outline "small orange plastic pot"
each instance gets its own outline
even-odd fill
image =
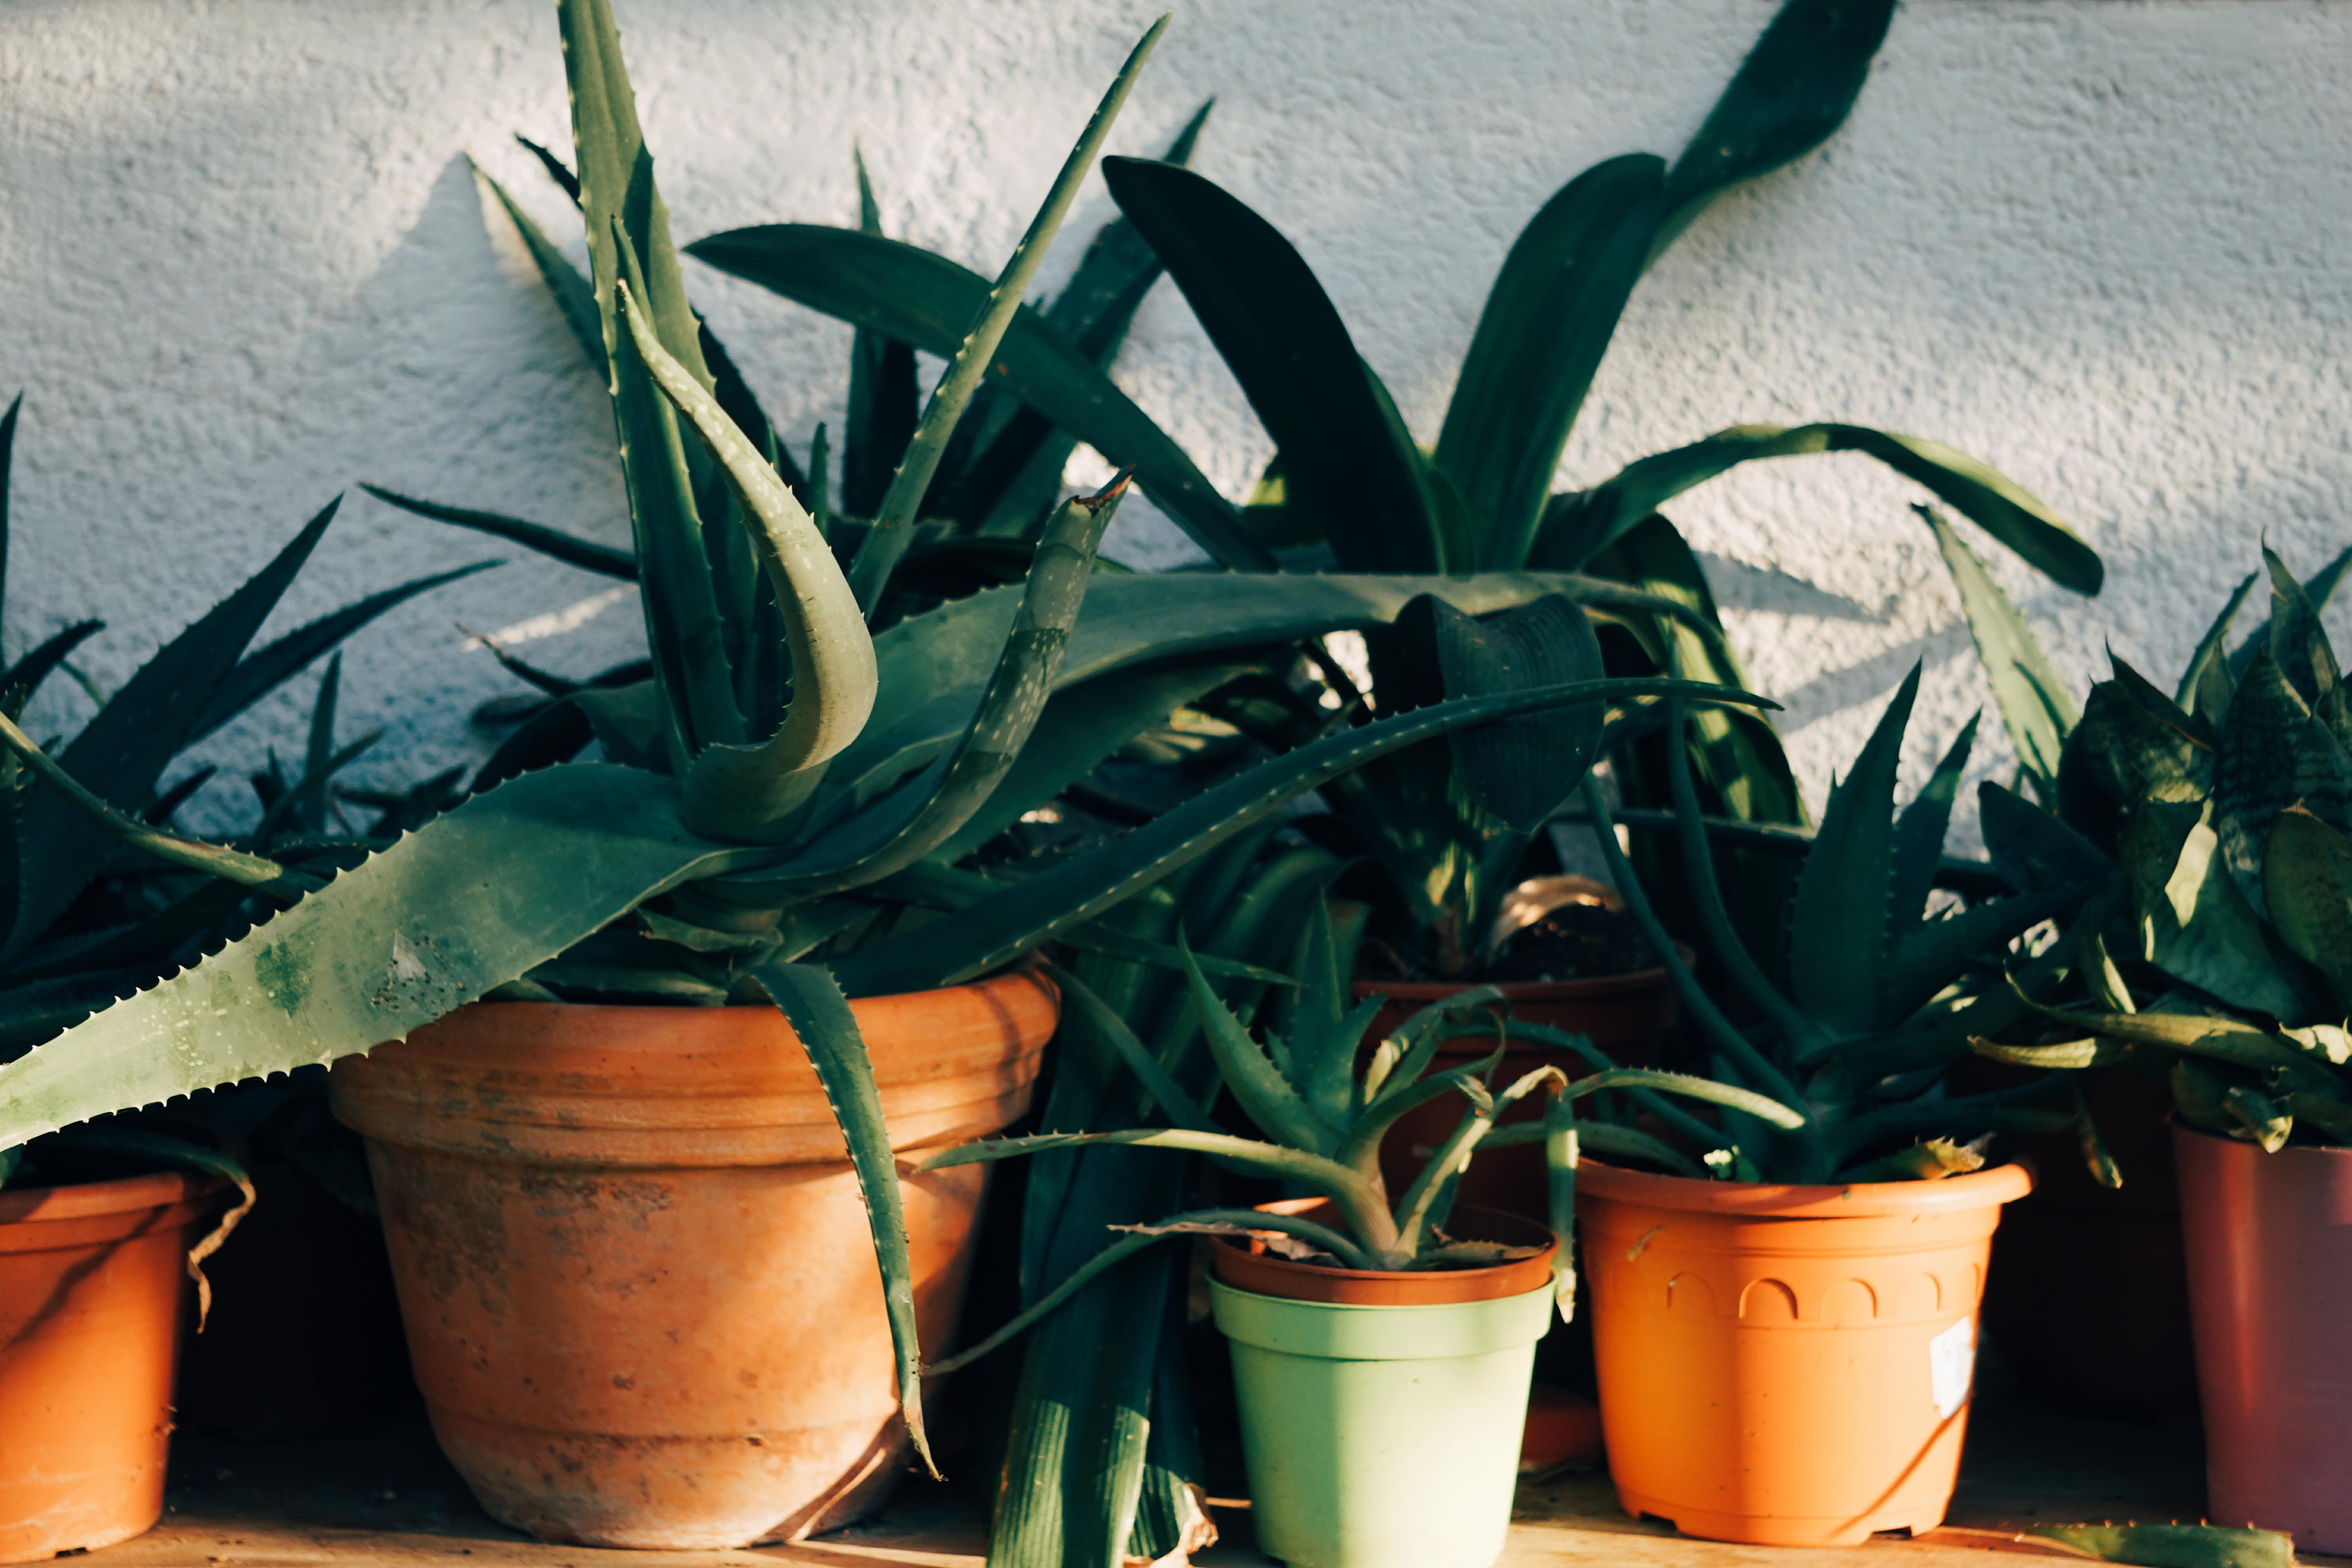
[[[335,1113],[366,1137],[412,1360],[440,1446],[492,1517],[544,1539],[634,1548],[725,1548],[837,1528],[878,1507],[905,1468],[892,1350],[866,1216],[836,1123],[806,1053],[773,1007],[677,1008],[478,1003],[332,1071]],[[895,1148],[908,1154],[998,1131],[1025,1110],[1058,1004],[1043,978],[1019,971],[978,984],[854,1002]],[[948,1344],[961,1304],[987,1165],[901,1178],[920,1333],[927,1348]]]
[[[1663,1519],[1697,1538],[1775,1545],[1855,1544],[1882,1531],[1928,1531],[1942,1521],[1957,1478],[1973,1378],[1977,1313],[2000,1206],[2030,1192],[2032,1176],[2014,1164],[1934,1182],[1810,1186],[1741,1184],[1629,1173],[1588,1161],[1579,1170],[1579,1210],[1610,1469],[1627,1513]]]
[[[216,1215],[225,1181],[177,1173],[0,1193],[0,1562],[21,1563],[120,1542],[150,1529],[161,1516],[174,1372],[188,1286],[187,1258],[195,1226]]]

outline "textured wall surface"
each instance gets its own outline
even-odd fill
[[[1993,562],[2078,688],[2104,668],[2103,641],[2168,682],[2262,534],[2307,573],[2352,535],[2352,0],[1909,0],[1841,138],[1707,213],[1638,290],[1562,469],[1569,484],[1733,422],[1837,417],[1931,435],[1991,460],[2073,520],[2110,564],[2102,599],[2075,600],[2002,556]],[[553,228],[569,214],[509,133],[567,140],[553,6],[545,0],[14,0],[0,10],[0,389],[27,390],[10,512],[5,651],[89,614],[110,624],[84,665],[107,684],[230,587],[330,498],[362,479],[625,539],[625,523],[601,390],[467,171],[477,157]],[[1115,151],[1152,153],[1203,97],[1219,100],[1194,164],[1264,211],[1300,245],[1423,439],[1433,436],[1485,289],[1511,237],[1550,190],[1604,155],[1678,149],[1772,9],[1766,0],[1189,0],[1117,130]],[[759,220],[850,221],[852,139],[863,143],[891,232],[993,272],[1150,6],[1071,0],[614,0],[680,238]],[[1912,489],[1853,457],[1788,460],[1722,479],[1672,509],[1710,563],[1759,684],[1788,704],[1793,750],[1814,800],[1912,659],[1930,667],[1909,760],[1915,774],[1987,695]],[[509,680],[463,637],[580,606],[609,584],[520,558],[396,613],[352,645],[344,729],[384,727],[410,773],[483,751],[465,715]],[[1118,376],[1238,497],[1269,446],[1171,286],[1147,304]],[[796,446],[843,405],[846,330],[695,268],[696,292]],[[419,572],[501,552],[352,494],[277,626]],[[617,602],[529,649],[542,664],[583,673],[624,655],[640,633],[632,604]],[[292,736],[316,682],[306,676],[215,750],[234,764]],[[1161,521],[1123,519],[1113,553],[1166,562],[1189,549]],[[1097,179],[1073,223],[1082,236],[1110,211]],[[79,697],[58,683],[45,726],[74,723]]]

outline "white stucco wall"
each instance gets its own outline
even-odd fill
[[[2109,562],[2107,594],[2086,604],[1996,558],[2078,689],[2104,666],[2103,642],[2168,680],[2229,583],[2252,567],[2259,532],[2307,572],[2352,534],[2352,0],[1909,0],[1852,121],[1832,147],[1711,210],[1640,288],[1562,470],[1568,483],[1733,422],[1838,417],[1932,435],[1991,460],[2073,519]],[[565,143],[563,84],[549,0],[13,0],[0,10],[0,391],[27,390],[10,512],[5,651],[86,614],[110,622],[84,665],[108,683],[242,577],[328,498],[362,479],[625,539],[602,393],[464,163],[478,157],[552,227],[569,216],[509,133]],[[1152,153],[1202,98],[1220,100],[1194,164],[1260,208],[1299,244],[1424,439],[1433,434],[1486,284],[1517,227],[1566,177],[1607,154],[1678,149],[1772,9],[1766,0],[1188,0],[1114,136],[1115,150]],[[679,237],[762,220],[848,221],[852,138],[863,142],[892,232],[993,271],[1150,6],[1079,0],[614,0]],[[1910,488],[1846,457],[1780,463],[1722,480],[1672,510],[1708,554],[1759,686],[1787,702],[1793,749],[1814,799],[1913,658],[1930,663],[1914,769],[1987,697]],[[579,602],[606,584],[394,512],[355,492],[276,626],[418,572],[502,552],[515,563],[398,612],[352,646],[345,731],[385,725],[410,773],[486,749],[463,716],[506,680],[455,628],[498,628]],[[1269,447],[1171,286],[1147,304],[1118,376],[1237,496]],[[697,268],[691,284],[796,447],[842,406],[846,330]],[[638,624],[627,604],[529,652],[572,672],[624,656]],[[315,680],[273,701],[230,754],[292,736]],[[1115,541],[1132,559],[1168,560],[1184,542],[1145,520]],[[1072,230],[1082,236],[1110,211],[1097,180]],[[46,719],[58,728],[79,700],[59,684]]]

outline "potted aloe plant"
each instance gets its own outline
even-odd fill
[[[1769,1543],[1854,1543],[1883,1529],[1927,1530],[1941,1520],[1955,1481],[1972,1383],[1978,1297],[1999,1208],[2031,1187],[2022,1167],[1988,1164],[1983,1136],[2075,1125],[2063,1074],[1972,1097],[1948,1093],[1943,1079],[1974,1036],[1990,1036],[2029,1013],[1989,962],[2037,923],[2066,915],[2105,885],[2104,869],[2052,878],[1935,919],[1929,907],[1951,805],[1973,741],[1973,722],[1899,816],[1893,810],[1897,757],[1919,678],[1915,668],[1839,784],[1803,856],[1777,949],[1752,956],[1731,924],[1675,711],[1664,751],[1693,907],[1736,994],[1762,1022],[1743,1028],[1696,982],[1615,841],[1608,802],[1589,779],[1584,787],[1599,845],[1705,1038],[1717,1079],[1768,1096],[1797,1119],[1774,1128],[1728,1110],[1712,1125],[1660,1100],[1630,1100],[1617,1109],[1625,1128],[1660,1131],[1676,1149],[1587,1166],[1580,1184],[1606,1445],[1622,1506],[1704,1537]],[[2047,991],[2063,969],[2046,954],[2025,966],[2023,983]],[[1606,1066],[1606,1054],[1563,1036],[1555,1042]],[[1822,1376],[1824,1334],[1835,1334],[1834,1376]]]
[[[1150,1096],[1167,1126],[982,1141],[930,1156],[922,1168],[945,1171],[1010,1157],[1101,1146],[1199,1153],[1229,1169],[1294,1184],[1316,1195],[1253,1207],[1193,1209],[1132,1226],[992,1336],[929,1369],[939,1375],[991,1352],[1139,1252],[1171,1237],[1213,1236],[1215,1321],[1231,1342],[1257,1545],[1302,1568],[1484,1568],[1504,1549],[1535,1343],[1575,1302],[1569,1237],[1579,1156],[1575,1100],[1607,1090],[1680,1094],[1735,1110],[1782,1129],[1801,1126],[1801,1113],[1747,1089],[1651,1069],[1619,1068],[1570,1080],[1550,1065],[1490,1089],[1504,1052],[1496,1046],[1468,1068],[1432,1072],[1449,1037],[1492,1033],[1487,989],[1423,1008],[1369,1054],[1361,1048],[1377,1006],[1349,1005],[1346,946],[1318,900],[1302,941],[1295,1004],[1257,1040],[1187,952],[1192,1005],[1221,1080],[1267,1141],[1228,1133],[1122,1020],[1074,985],[1102,1040]],[[1550,1224],[1456,1205],[1463,1173],[1504,1110],[1542,1096]],[[1380,1149],[1410,1109],[1461,1103],[1451,1135],[1401,1192],[1388,1191]],[[1645,1135],[1609,1127],[1600,1134],[1612,1147],[1642,1146]]]
[[[1015,964],[1364,761],[1464,725],[1592,700],[1762,700],[1698,682],[1582,680],[1447,704],[1323,740],[1247,772],[1142,827],[1013,881],[954,863],[1201,686],[1244,650],[1387,619],[1433,586],[1470,612],[1506,607],[1572,584],[1552,574],[1089,581],[1093,550],[1125,483],[1055,506],[1020,581],[883,626],[924,496],[973,392],[1024,314],[1020,299],[1160,29],[1147,33],[1091,121],[1003,276],[981,297],[848,568],[754,434],[725,408],[680,277],[607,7],[569,0],[560,9],[592,276],[567,297],[604,351],[646,609],[649,678],[569,691],[550,722],[585,718],[604,759],[539,766],[526,746],[502,759],[501,777],[203,961],[0,1068],[0,1144],[111,1110],[338,1058],[337,1111],[365,1133],[419,1378],[443,1445],[492,1514],[545,1536],[628,1545],[729,1545],[843,1521],[880,1497],[905,1444],[924,1457],[919,1344],[948,1333],[968,1257],[978,1173],[899,1182],[895,1151],[973,1135],[1019,1114],[1055,1014],[1051,986]],[[247,856],[247,879],[286,887],[282,864]]]
[[[2265,549],[2271,613],[2266,627],[2232,652],[2229,631],[2260,574],[2240,583],[2169,697],[2118,658],[2111,679],[2094,688],[2070,742],[2066,816],[2122,868],[2115,889],[2075,924],[2076,1006],[2036,1006],[2046,1038],[2032,1044],[1978,1040],[1979,1053],[2019,1067],[2105,1071],[2168,1086],[2212,1516],[2286,1531],[2307,1552],[2352,1552],[2352,1471],[2330,1435],[2350,1412],[2343,1394],[2349,1370],[2332,1307],[2352,1285],[2343,1220],[2352,1186],[2352,1038],[2342,1026],[2352,1003],[2352,708],[2316,609],[2343,572],[2345,557],[2306,585]]]
[[[1585,490],[1552,491],[1565,446],[1615,326],[1644,269],[1721,194],[1811,153],[1836,131],[1857,97],[1895,10],[1891,0],[1788,0],[1679,159],[1632,153],[1594,165],[1557,191],[1517,237],[1489,291],[1433,449],[1419,447],[1307,263],[1272,224],[1207,178],[1174,162],[1107,158],[1104,174],[1122,213],[1183,292],[1278,449],[1233,535],[1203,528],[1194,469],[1174,445],[1038,331],[1010,336],[1003,373],[1032,406],[1124,463],[1217,563],[1234,568],[1461,574],[1544,567],[1591,578],[1571,595],[1599,625],[1599,643],[1559,606],[1529,605],[1465,636],[1433,605],[1367,630],[1372,686],[1363,692],[1325,645],[1308,648],[1318,686],[1277,712],[1258,700],[1221,710],[1285,748],[1319,732],[1330,718],[1323,693],[1363,723],[1433,700],[1600,673],[1665,673],[1744,685],[1696,559],[1657,510],[1693,487],[1750,459],[1834,451],[1864,452],[1935,492],[2053,579],[2086,595],[2101,584],[2099,560],[2050,510],[1984,464],[1931,440],[1841,424],[1737,426],[1638,461]],[[1594,891],[1551,877],[1540,828],[1560,795],[1541,785],[1581,770],[1541,721],[1493,728],[1387,756],[1327,788],[1330,845],[1366,862],[1349,890],[1373,910],[1362,988],[1408,1005],[1501,979],[1518,1013],[1625,1049],[1653,1043],[1675,1017],[1675,992],[1645,956],[1628,973],[1606,973],[1643,948],[1616,916],[1559,903]],[[855,230],[774,224],[711,235],[688,250],[710,265],[874,331],[944,354],[986,281],[950,263]],[[1698,785],[1710,808],[1751,821],[1801,824],[1801,804],[1770,728],[1727,710],[1697,721]],[[1753,937],[1777,918],[1783,860],[1734,841],[1736,912]],[[1625,734],[1611,754],[1638,803],[1664,796],[1656,748]],[[1948,526],[1938,536],[1965,590],[1983,570]],[[1536,788],[1481,787],[1500,757],[1521,763]],[[1541,1208],[1531,1166],[1521,1206]],[[1684,606],[1679,618],[1659,615],[1661,595]]]
[[[384,611],[473,567],[419,579],[359,601],[256,649],[250,644],[323,535],[336,510],[330,504],[262,569],[105,694],[53,759],[19,727],[27,703],[62,673],[102,623],[80,619],[23,650],[0,674],[0,1058],[13,1058],[288,903],[367,853],[367,846],[310,830],[308,810],[355,750],[314,749],[287,799],[234,847],[201,842],[179,834],[171,819],[215,769],[174,769],[188,748],[208,738]],[[25,1561],[106,1545],[145,1531],[160,1515],[184,1308],[193,1288],[202,1326],[215,1302],[203,1267],[254,1205],[255,1187],[201,1116],[129,1116],[0,1145],[0,1559]],[[0,520],[5,520],[21,397],[0,418]],[[134,1112],[146,1095],[93,1109]],[[94,783],[118,807],[76,782]]]

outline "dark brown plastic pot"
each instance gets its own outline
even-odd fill
[[[2352,1150],[2289,1146],[2270,1154],[2252,1144],[2176,1125],[2173,1129],[2207,1454],[2209,1516],[2218,1524],[2248,1524],[2289,1532],[2301,1552],[2352,1555]]]
[[[2091,1180],[2073,1131],[2021,1137],[2012,1146],[2017,1158],[2035,1168],[2036,1191],[2007,1210],[1995,1237],[1982,1313],[1988,1337],[2027,1390],[2046,1404],[2086,1413],[2146,1417],[2191,1415],[2198,1406],[2188,1286],[2166,1086],[2132,1074],[2104,1074],[2089,1089],[2091,1110],[2126,1184],[2108,1189]]]
[[[1508,983],[1500,985],[1512,1019],[1580,1034],[1624,1066],[1657,1066],[1667,1037],[1680,1020],[1679,1004],[1664,967],[1624,974],[1571,981]],[[1507,1212],[1541,1222],[1547,1215],[1546,1181],[1540,1145],[1522,1145],[1481,1152],[1461,1181],[1462,1205]],[[1424,1161],[1414,1150],[1437,1146],[1453,1131],[1465,1108],[1459,1100],[1438,1100],[1406,1114],[1389,1134],[1382,1147],[1382,1174],[1392,1193],[1402,1192]],[[1353,985],[1357,998],[1388,997],[1366,1038],[1375,1044],[1422,1008],[1471,988],[1468,984],[1358,979]],[[1553,1047],[1523,1042],[1510,1045],[1494,1081],[1504,1085],[1544,1064],[1557,1065],[1574,1079],[1592,1070],[1582,1058]],[[1442,1046],[1433,1072],[1469,1066],[1494,1050],[1492,1037],[1468,1037]],[[1540,1100],[1529,1100],[1504,1113],[1502,1123],[1541,1118]]]

